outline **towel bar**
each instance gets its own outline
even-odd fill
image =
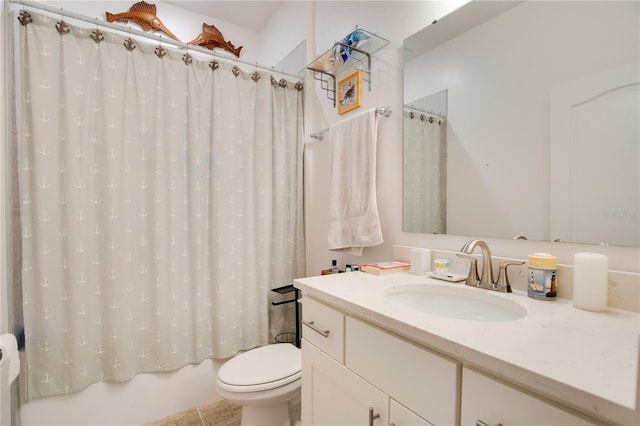
[[[388,117],[390,116],[392,111],[391,107],[377,107],[375,112],[383,116]],[[324,133],[325,133],[330,130],[329,129],[329,128],[321,130],[321,131],[310,134],[310,137],[314,139],[320,140],[320,141],[324,139]]]

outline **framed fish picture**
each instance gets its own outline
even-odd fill
[[[337,90],[338,106],[338,113],[343,114],[361,106],[361,71],[356,71],[338,82]]]

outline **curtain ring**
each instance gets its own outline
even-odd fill
[[[236,78],[237,77],[238,77],[240,73],[240,68],[238,66],[234,65],[234,67],[232,68],[232,72]]]
[[[256,62],[255,66],[255,70],[252,74],[251,77],[254,82],[257,82],[261,77],[261,75],[258,70],[258,63]]]
[[[129,38],[124,41],[123,44],[126,49],[130,52],[131,52],[137,47],[135,43],[131,38],[130,27],[129,30]]]
[[[126,49],[130,52],[132,52],[136,47],[136,45],[134,41],[129,37],[129,38],[125,40],[123,44]]]
[[[163,48],[160,41],[160,43],[159,46],[155,48],[154,52],[159,59],[162,59],[166,54],[166,49]]]
[[[296,82],[295,86],[294,86],[296,90],[301,91],[303,90],[304,86],[305,85],[301,82],[300,81]]]
[[[286,88],[288,83],[283,77],[279,82],[279,86],[283,88]]]
[[[211,70],[215,70],[214,71],[219,68],[219,63],[217,62],[219,61],[213,60],[209,63],[209,68],[210,66]]]
[[[261,77],[260,73],[258,71],[258,65],[256,61],[256,68],[254,72],[252,73],[251,77],[254,82],[257,82]]]
[[[23,9],[24,10],[21,10],[19,15],[18,18],[17,18],[22,25],[25,26],[32,22],[33,20],[30,13],[27,11]]]
[[[91,33],[90,37],[98,44],[102,41],[104,40],[104,35],[99,29],[97,21],[96,23],[96,29]]]
[[[184,60],[185,65],[190,65],[192,62],[192,56],[187,52],[182,56],[183,62]]]
[[[99,44],[100,42],[104,40],[104,36],[102,32],[97,29],[92,32],[90,37],[97,43]]]
[[[104,34],[99,30],[99,26],[96,17],[96,29],[91,33],[90,37],[98,44],[102,41],[104,40]]]
[[[55,26],[59,34],[63,35],[69,33],[70,31],[69,25],[61,19],[61,20],[57,22]]]

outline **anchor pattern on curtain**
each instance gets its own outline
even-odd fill
[[[269,291],[303,275],[304,259],[302,217],[301,91],[292,84],[272,84],[270,76],[260,78],[232,70],[232,64],[222,62],[216,67],[195,58],[185,62],[182,51],[164,48],[165,56],[153,54],[156,47],[136,41],[134,49],[125,49],[126,37],[106,33],[100,42],[91,39],[92,30],[68,26],[69,33],[59,35],[53,19],[33,13],[33,22],[19,28],[22,81],[19,109],[21,117],[18,152],[21,206],[23,299],[25,320],[28,399],[78,391],[98,381],[125,381],[142,372],[170,371],[209,358],[226,359],[241,350],[266,344],[283,322],[274,319],[269,330]]]
[[[405,109],[403,113],[404,141],[403,185],[404,189],[403,210],[403,228],[409,229],[413,232],[432,233],[446,233],[446,122],[441,117],[429,120],[428,115],[422,114],[418,115],[409,110]]]

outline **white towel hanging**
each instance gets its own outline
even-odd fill
[[[331,151],[331,189],[329,207],[329,224],[328,241],[330,250],[337,250],[356,255],[362,255],[363,248],[381,244],[383,239],[377,207],[376,184],[377,118],[374,108],[332,125],[330,129]]]

